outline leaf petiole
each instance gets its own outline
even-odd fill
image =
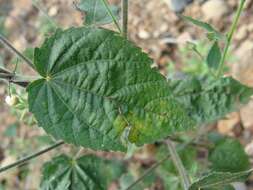
[[[104,5],[108,13],[112,19],[115,25],[119,31],[121,33],[122,33],[119,23],[118,23],[116,18],[112,12],[109,6],[108,7],[108,2],[105,0],[101,0],[101,1]]]

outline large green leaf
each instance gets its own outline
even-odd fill
[[[106,160],[90,155],[84,156],[80,158],[76,159],[72,159],[65,155],[61,155],[52,159],[51,161],[44,164],[43,169],[42,175],[43,175],[41,183],[40,190],[102,190],[106,190],[108,186],[113,181],[117,179],[123,173],[125,169],[121,163],[117,161],[112,161]]]
[[[249,159],[248,155],[245,152],[242,146],[238,140],[232,139],[226,139],[221,142],[218,143],[215,147],[213,151],[212,150],[209,156],[209,159],[212,164],[212,169],[216,171],[225,172],[239,172],[243,171],[248,170],[250,166]]]
[[[96,24],[100,25],[107,24],[113,22],[112,18],[108,12],[102,0],[81,0],[79,4],[77,5],[78,9],[84,12],[85,14],[85,22],[83,22],[87,25],[91,25]],[[119,10],[118,7],[111,5],[107,7],[109,7],[114,17],[117,18],[119,14]],[[107,0],[104,0],[106,2],[107,4]]]
[[[65,31],[59,31],[44,43],[42,47],[35,50],[35,65],[42,78],[33,82],[28,88],[29,96],[29,107],[31,112],[34,113],[39,125],[56,138],[65,140],[67,142],[95,149],[110,150],[126,150],[125,143],[126,139],[141,146],[145,143],[150,143],[167,136],[175,131],[185,130],[194,126],[194,122],[189,118],[182,106],[178,104],[173,96],[168,83],[166,79],[159,73],[155,69],[151,69],[152,60],[138,48],[115,32],[109,30],[92,28],[73,28]]]
[[[245,181],[247,178],[252,172],[252,170],[248,170],[250,171],[246,171],[237,173],[231,173],[225,172],[227,173],[219,172],[213,172],[203,177],[197,181],[192,184],[189,189],[190,190],[200,190],[208,188],[216,188],[221,189],[229,184],[234,182]]]
[[[228,77],[217,79],[210,76],[200,78],[192,77],[186,77],[185,79],[179,80],[170,81],[170,85],[173,90],[174,95],[178,101],[185,106],[188,110],[188,114],[197,121],[198,124],[201,124],[215,121],[227,115],[227,114],[236,110],[240,104],[246,104],[250,99],[250,97],[253,93],[253,89],[246,86],[237,81],[230,77]]]

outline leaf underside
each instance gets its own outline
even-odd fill
[[[184,109],[175,99],[168,83],[164,77],[154,69],[151,68],[152,60],[138,48],[115,32],[106,29],[88,28],[72,28],[65,31],[57,31],[56,34],[45,41],[41,48],[35,48],[35,65],[38,72],[42,78],[33,82],[28,88],[29,109],[35,116],[38,121],[38,124],[44,128],[46,132],[58,139],[62,139],[66,142],[98,150],[111,150],[126,151],[126,141],[140,145],[147,143],[151,143],[159,139],[164,138],[173,132],[188,129],[194,126],[194,122],[190,119]]]
[[[78,160],[74,160],[65,155],[61,155],[52,159],[52,161],[48,162],[43,165],[42,178],[40,188],[40,190],[86,190],[106,190],[109,184],[113,181],[117,179],[125,170],[123,164],[117,161],[111,161],[102,159],[91,155],[87,155],[77,159]]]

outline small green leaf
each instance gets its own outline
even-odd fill
[[[252,172],[252,170],[250,170],[246,171],[237,173],[221,172],[213,172],[201,178],[190,186],[189,190],[200,190],[208,188],[216,188],[220,189],[229,184],[235,182],[245,181],[249,176]]]
[[[217,69],[219,66],[220,61],[222,56],[221,51],[219,46],[218,41],[215,41],[212,46],[208,54],[207,59],[207,64],[209,67],[210,68]]]
[[[42,47],[35,50],[35,57],[34,61],[37,72],[41,75],[41,79],[34,81],[28,88],[29,110],[33,113],[38,121],[39,126],[43,127],[47,133],[58,139],[62,139],[67,142],[99,150],[113,150],[126,151],[127,140],[140,146],[146,143],[151,143],[159,139],[164,138],[176,131],[186,130],[194,127],[195,123],[187,114],[183,106],[179,105],[173,96],[166,78],[155,70],[151,68],[152,60],[136,46],[118,34],[110,30],[95,28],[84,28],[72,28],[65,31],[59,31],[45,42]]]
[[[77,6],[79,10],[84,12],[85,14],[85,22],[84,20],[85,25],[102,25],[112,23],[113,21],[102,1],[103,0],[81,0],[79,4]],[[111,5],[109,7],[115,17],[115,18],[119,18],[119,8],[115,6]],[[104,0],[106,1],[108,0]]]
[[[220,40],[225,38],[222,34],[215,29],[209,24],[205,22],[200,21],[192,18],[192,17],[181,15],[181,18],[186,21],[191,23],[201,28],[206,30],[208,33],[208,39],[213,40]]]
[[[228,77],[217,79],[210,76],[206,76],[201,78],[191,77],[184,78],[186,79],[169,81],[171,87],[174,95],[179,103],[181,103],[186,108],[188,113],[191,118],[194,118],[197,123],[200,124],[212,122],[224,117],[229,113],[235,111],[239,105],[247,103],[250,99],[253,93],[253,89],[244,85],[232,78]]]
[[[211,168],[216,171],[223,172],[239,172],[247,170],[250,168],[249,158],[245,152],[244,149],[238,140],[234,139],[226,139],[221,142],[218,143],[215,147],[213,151],[212,150],[209,156],[209,159],[212,164]]]
[[[118,161],[111,161],[102,159],[91,155],[87,155],[74,160],[65,155],[61,155],[52,159],[51,161],[44,164],[43,169],[42,176],[43,176],[41,181],[40,190],[68,190],[72,189],[79,190],[106,190],[108,186],[113,181],[119,178],[125,170],[123,164]]]

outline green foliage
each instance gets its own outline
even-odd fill
[[[102,0],[81,0],[79,4],[77,6],[79,10],[85,13],[85,19],[84,24],[87,25],[101,25],[108,24],[113,22],[112,18],[108,12]],[[115,18],[119,18],[119,8],[113,5],[110,5],[109,7],[112,13]],[[107,0],[104,1],[107,3]]]
[[[68,190],[72,189],[93,190],[105,190],[111,182],[117,179],[125,170],[123,166],[120,162],[116,161],[112,161],[106,160],[90,155],[83,156],[77,159],[72,159],[65,155],[61,155],[52,159],[52,161],[46,163],[43,167],[43,178],[42,178],[40,190]]]
[[[168,159],[156,169],[156,174],[162,179],[163,185],[166,190],[182,190],[181,184],[180,182],[181,178],[178,174],[178,172],[173,163],[170,159]],[[195,179],[202,166],[198,163],[197,158],[197,153],[196,149],[191,147],[187,147],[187,148],[179,152],[178,153],[180,157],[187,172],[191,179]],[[156,156],[157,161],[158,161],[164,158],[168,154],[168,150],[166,146],[165,145],[161,145],[157,151]]]
[[[250,99],[250,97],[253,93],[253,89],[246,86],[237,81],[230,77],[228,77],[217,79],[209,75],[204,77],[196,78],[198,77],[187,77],[181,80],[174,80],[169,82],[174,95],[179,103],[181,103],[186,108],[189,115],[192,118],[199,124],[207,123],[215,121],[225,116],[229,113],[235,111],[237,107],[241,104],[247,103]]]
[[[50,34],[55,32],[56,31],[56,27],[55,24],[49,21],[47,16],[44,15],[40,15],[39,18],[39,25],[38,32],[46,36],[48,36]]]
[[[189,129],[194,126],[194,122],[187,116],[183,107],[178,104],[173,96],[168,83],[164,77],[154,69],[150,67],[152,60],[138,48],[128,41],[116,33],[109,30],[90,28],[74,28],[64,31],[59,31],[44,43],[42,47],[35,50],[35,65],[42,78],[33,82],[28,89],[30,110],[35,116],[40,126],[44,128],[46,132],[58,139],[62,139],[67,142],[95,149],[108,150],[118,150],[122,151],[126,150],[125,144],[125,139],[142,146],[145,143],[150,143],[167,136],[173,132]]]
[[[209,160],[212,164],[211,168],[216,171],[223,172],[239,172],[248,170],[250,166],[249,159],[242,146],[238,140],[228,138],[220,142],[215,146],[214,150],[212,150],[209,156]]]
[[[209,69],[207,65],[206,63],[205,65],[204,55],[207,55],[209,50],[209,46],[208,46],[206,41],[198,41],[195,43],[188,43],[184,46],[180,46],[179,49],[180,58],[182,66],[180,69],[181,72],[195,76],[200,76],[204,75],[209,74]],[[178,64],[173,62],[169,64],[170,65],[168,66],[173,68],[168,68],[169,74],[168,78],[173,78],[173,76],[175,72],[175,66],[173,65]]]
[[[189,22],[207,31],[208,32],[208,36],[207,37],[211,40],[220,40],[225,38],[224,36],[213,27],[209,24],[192,18],[190,17],[181,15],[181,18],[188,22]]]
[[[30,60],[33,61],[34,57],[34,48],[29,47],[25,49],[25,50],[21,53]],[[13,58],[12,63],[15,64],[19,64],[23,62],[23,60],[18,57],[14,57],[16,58]]]
[[[245,1],[242,0],[236,18],[228,35],[224,36],[209,24],[182,15],[183,19],[207,31],[207,37],[212,43],[211,49],[207,45],[188,43],[192,51],[198,56],[198,60],[189,58],[187,54],[183,59],[187,60],[188,67],[181,69],[192,76],[185,75],[179,79],[168,80],[155,69],[151,67],[153,61],[139,48],[116,32],[95,27],[113,22],[121,30],[116,20],[118,16],[118,8],[114,6],[109,6],[106,0],[82,0],[76,7],[85,14],[84,24],[90,27],[72,28],[65,30],[58,30],[44,42],[40,48],[28,48],[24,53],[28,58],[33,59],[35,69],[41,77],[34,81],[27,87],[29,109],[37,119],[39,126],[56,139],[64,140],[64,142],[97,150],[114,151],[126,151],[129,146],[128,158],[132,156],[137,147],[147,143],[155,142],[177,132],[191,129],[195,126],[215,121],[236,110],[239,105],[247,103],[252,95],[253,90],[230,77],[221,78],[232,37]],[[107,160],[90,155],[83,156],[79,158],[71,158],[65,155],[61,155],[52,159],[43,166],[43,175],[40,190],[65,190],[74,189],[105,190],[114,180],[119,179],[118,188],[124,190],[143,174],[143,165],[133,171],[125,172],[125,168],[121,162],[113,160]],[[209,140],[213,142],[214,147],[202,145],[209,154],[204,157],[209,159],[212,166],[200,165],[198,151],[190,145],[199,142],[188,141],[185,150],[180,149],[179,156],[191,180],[195,179],[198,173],[203,173],[202,169],[211,169],[208,173],[192,184],[189,190],[234,190],[230,183],[238,181],[243,181],[251,174],[249,158],[244,151],[242,145],[236,140],[214,135],[209,135]],[[180,182],[182,175],[185,171],[176,165],[182,165],[166,159],[153,173],[142,178],[140,183],[136,184],[133,189],[141,190],[155,185],[157,180],[161,180],[166,190],[181,190],[184,185]],[[46,13],[41,20],[42,26],[39,30],[44,34],[56,31],[56,25]],[[28,113],[27,98],[21,91],[18,103],[12,106],[21,113],[22,118]],[[157,161],[167,156],[167,147],[160,145],[156,157]],[[4,135],[15,138],[17,131],[17,126],[13,125],[6,130]],[[51,137],[47,136],[37,137],[38,144],[52,143]],[[20,180],[24,179],[29,171],[28,167],[20,173]],[[227,40],[222,54],[219,44],[219,40]],[[0,32],[4,22],[0,16]],[[23,139],[16,138],[15,143],[19,144]],[[184,178],[185,187],[191,182]],[[29,138],[25,147],[29,148],[30,144]],[[10,94],[19,94],[11,89]],[[7,77],[4,70],[2,77]],[[212,76],[215,70],[216,77]]]
[[[222,56],[221,51],[219,46],[218,41],[215,41],[212,46],[208,54],[207,59],[207,63],[209,67],[209,68],[218,69],[220,61],[221,61]]]
[[[236,173],[222,172],[212,172],[209,174],[204,176],[200,179],[192,184],[189,189],[190,190],[197,190],[209,188],[215,188],[219,189],[223,188],[229,184],[234,182],[238,182],[246,180],[248,176],[252,173],[252,169],[248,171],[240,172]]]
[[[126,173],[121,176],[119,182],[120,186],[120,190],[126,190],[131,184],[135,182],[140,175],[144,173],[143,172],[141,169],[137,171],[130,171]],[[146,176],[143,180],[132,188],[130,189],[133,190],[142,190],[147,188],[153,185],[156,180],[156,175],[152,173],[151,174]]]

